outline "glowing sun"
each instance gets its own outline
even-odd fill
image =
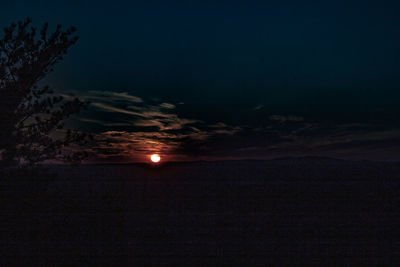
[[[157,163],[161,160],[161,159],[160,155],[156,154],[152,154],[150,158],[152,162]]]

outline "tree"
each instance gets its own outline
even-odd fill
[[[76,29],[72,27],[63,31],[61,25],[57,25],[56,30],[49,35],[48,30],[48,23],[45,23],[38,34],[36,28],[31,27],[31,19],[12,24],[4,29],[4,35],[0,41],[0,145],[1,161],[3,165],[10,165],[23,161],[32,165],[41,161],[55,159],[71,162],[78,162],[86,156],[85,151],[74,149],[66,149],[79,145],[86,145],[90,138],[89,134],[63,129],[63,123],[66,118],[79,112],[82,108],[86,108],[88,104],[76,98],[72,100],[66,100],[61,96],[57,95],[47,86],[38,85],[46,75],[50,73],[57,62],[61,61],[71,46],[77,42],[78,38],[75,34]]]

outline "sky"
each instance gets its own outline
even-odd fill
[[[46,21],[54,28],[58,24],[77,27],[80,39],[45,82],[66,98],[75,95],[92,102],[88,110],[69,120],[66,127],[92,133],[99,142],[91,149],[91,162],[125,162],[146,161],[151,153],[160,153],[164,160],[214,160],[254,158],[263,159],[292,156],[322,156],[349,159],[400,160],[400,104],[400,63],[399,4],[394,1],[115,1],[4,1],[0,4],[0,26],[30,17],[38,28]]]

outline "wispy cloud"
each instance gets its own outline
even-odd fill
[[[97,145],[91,149],[94,155],[105,159],[111,157],[115,157],[142,161],[146,155],[156,152],[176,157],[188,143],[192,144],[195,143],[200,147],[204,147],[207,140],[216,136],[227,135],[231,136],[240,131],[240,127],[229,126],[225,123],[221,122],[210,124],[198,119],[181,117],[176,111],[176,106],[171,103],[159,101],[158,103],[153,100],[148,102],[141,98],[124,92],[120,93],[107,91],[90,91],[85,94],[78,95],[82,98],[91,102],[91,112],[83,114],[77,120],[82,123],[89,123],[103,126],[104,131],[96,131],[94,135],[97,141]]]
[[[285,123],[280,123],[275,125],[262,128],[254,129],[254,134],[248,134],[252,139],[235,148],[235,153],[239,156],[246,156],[266,158],[274,158],[284,156],[325,156],[352,159],[392,160],[396,150],[400,149],[400,129],[380,129],[371,124],[360,123],[329,124],[322,122],[309,122],[294,120],[285,120]]]
[[[162,107],[168,109],[174,109],[176,106],[172,104],[168,103],[162,103],[161,105],[160,103],[160,107]]]
[[[255,110],[257,110],[255,111],[263,109],[264,107],[265,106],[261,104],[256,106],[252,109]]]
[[[273,121],[277,121],[282,123],[287,122],[299,122],[304,120],[304,118],[300,116],[290,115],[273,115],[269,116],[269,119]]]
[[[90,109],[79,116],[76,120],[77,125],[85,125],[94,135],[98,145],[91,148],[92,154],[107,161],[113,159],[120,161],[144,161],[149,154],[157,152],[162,154],[170,160],[183,159],[191,155],[198,157],[219,157],[226,158],[267,157],[316,155],[349,157],[356,154],[358,158],[367,158],[366,150],[385,159],[385,151],[394,151],[400,148],[400,128],[382,128],[370,123],[349,122],[345,123],[332,122],[324,119],[315,120],[295,114],[274,114],[261,118],[262,112],[256,112],[260,119],[256,127],[248,126],[234,126],[222,121],[207,122],[204,118],[189,118],[180,112],[181,108],[170,102],[152,99],[148,100],[127,93],[91,91],[78,96],[92,102]],[[257,111],[263,107],[253,108]],[[391,155],[396,152],[390,152],[386,155]]]
[[[97,102],[95,102],[91,104],[93,106],[103,110],[104,111],[112,112],[117,113],[121,113],[136,116],[141,116],[143,115],[138,112],[136,112],[120,108],[115,107],[105,104]]]
[[[143,102],[142,98],[128,94],[127,92],[122,92],[102,91],[97,91],[91,90],[93,91],[89,91],[86,95],[80,95],[84,98],[87,99],[94,99],[103,100],[101,101],[107,100],[112,102],[120,100],[121,101],[126,101],[136,103],[141,103]]]

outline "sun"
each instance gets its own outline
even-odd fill
[[[161,158],[159,154],[152,154],[150,158],[152,162],[156,163],[160,162]]]

